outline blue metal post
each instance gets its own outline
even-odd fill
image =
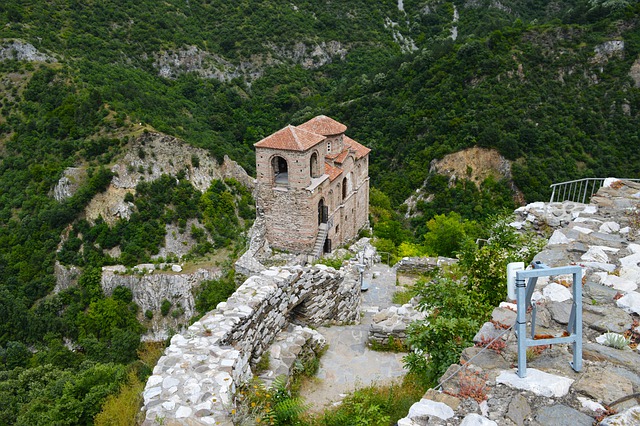
[[[516,331],[518,350],[518,374],[521,378],[526,376],[526,314],[527,309],[525,301],[525,290],[526,286],[524,277],[521,277],[520,272],[516,272],[516,296],[517,306]]]

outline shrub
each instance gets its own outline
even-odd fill
[[[171,302],[166,299],[164,299],[161,304],[161,312],[162,316],[164,316],[168,315],[172,306]]]

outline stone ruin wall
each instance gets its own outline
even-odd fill
[[[314,326],[330,323],[340,324],[358,321],[361,299],[357,272],[349,267],[336,271],[323,265],[312,267],[299,267],[271,268],[249,278],[228,299],[180,334],[173,336],[171,343],[156,365],[143,393],[146,418],[143,425],[149,426],[154,424],[231,425],[230,413],[233,408],[233,396],[236,390],[252,377],[251,367],[261,356],[282,331],[289,327],[292,321]],[[303,332],[310,336],[313,330],[307,329]],[[307,339],[311,341],[316,338],[312,336]]]

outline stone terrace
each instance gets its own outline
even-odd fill
[[[188,328],[185,333],[174,336],[147,382],[143,395],[145,416],[144,425],[231,425],[230,413],[234,407],[233,396],[237,388],[248,381],[252,376],[251,367],[271,345],[274,339],[279,350],[271,349],[276,369],[275,374],[287,373],[295,357],[280,355],[284,349],[296,356],[307,356],[309,350],[316,352],[324,344],[322,336],[309,328],[292,325],[298,322],[311,326],[357,322],[361,303],[359,283],[353,270],[349,267],[336,271],[323,265],[312,267],[273,268],[248,278],[229,299]]]
[[[636,344],[640,337],[639,315],[640,311],[640,235],[639,224],[640,183],[615,181],[608,187],[604,187],[592,198],[590,206],[573,203],[533,204],[516,211],[522,219],[513,225],[520,228],[528,223],[535,229],[556,228],[545,249],[534,258],[552,267],[577,264],[583,267],[583,369],[578,374],[568,365],[572,358],[568,345],[557,345],[530,350],[526,379],[520,379],[516,374],[516,339],[512,330],[499,338],[496,350],[473,347],[464,350],[459,364],[452,365],[441,379],[441,390],[431,390],[412,407],[407,417],[398,421],[398,426],[447,425],[591,425],[600,420],[602,425],[640,425],[640,406],[637,399],[629,395],[640,392],[640,354]],[[539,280],[533,298],[537,304],[537,333],[559,335],[566,330],[572,303],[568,277],[559,276]],[[494,310],[492,321],[485,324],[473,339],[479,343],[490,341],[516,322],[515,304],[504,303]],[[606,345],[607,333],[623,334],[633,342],[622,350]],[[480,402],[468,397],[474,393]]]

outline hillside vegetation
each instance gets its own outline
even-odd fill
[[[640,4],[633,0],[511,0],[417,1],[275,1],[169,0],[164,2],[95,0],[3,1],[0,5],[0,371],[0,424],[90,424],[104,399],[124,383],[137,383],[129,373],[143,380],[152,364],[152,350],[138,351],[142,329],[132,297],[124,291],[105,298],[96,282],[97,267],[118,261],[129,265],[146,260],[158,250],[163,226],[199,218],[214,241],[208,245],[200,232],[197,256],[232,242],[241,228],[235,216],[251,217],[249,194],[233,182],[219,182],[203,195],[171,179],[141,184],[130,199],[138,213],[114,226],[86,222],[83,212],[94,196],[106,189],[113,176],[111,167],[144,130],[169,134],[210,152],[220,162],[226,153],[251,173],[254,169],[253,143],[289,123],[297,124],[322,113],[348,125],[348,135],[373,149],[370,164],[372,214],[375,234],[392,253],[456,252],[458,237],[484,236],[483,220],[515,205],[509,181],[492,175],[478,185],[462,176],[455,181],[429,173],[430,161],[471,146],[493,148],[510,161],[513,180],[528,202],[547,198],[552,182],[591,176],[638,177],[640,166]],[[77,289],[53,297],[55,260],[85,268]],[[51,191],[67,167],[80,166],[87,174],[76,194],[64,201],[55,201]],[[402,203],[419,187],[435,197],[417,205],[418,212],[409,222],[402,220]],[[109,258],[100,248],[122,246],[120,259]]]

